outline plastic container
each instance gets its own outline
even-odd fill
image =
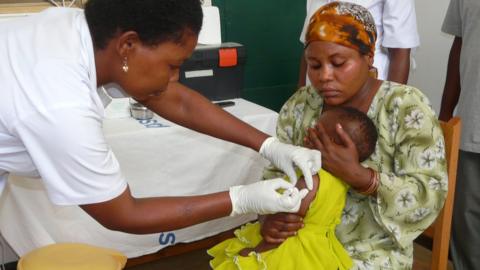
[[[153,118],[153,112],[146,107],[141,104],[142,103],[135,102],[130,104],[130,113],[132,117],[138,120],[148,120]]]

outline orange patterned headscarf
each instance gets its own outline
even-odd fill
[[[359,5],[346,2],[332,2],[321,7],[311,17],[306,35],[305,48],[313,41],[323,41],[332,42],[355,49],[363,55],[374,55],[375,45],[377,34],[374,19],[367,9]]]

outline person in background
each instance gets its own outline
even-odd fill
[[[415,4],[414,0],[348,0],[346,1],[361,5],[367,8],[373,16],[377,31],[377,40],[375,48],[374,66],[373,74],[376,71],[378,75],[378,79],[392,81],[407,85],[410,68],[410,60],[411,50],[420,45],[416,21]],[[307,14],[299,41],[305,44],[305,36],[310,19],[313,13],[320,7],[328,3],[334,2],[334,0],[307,0],[306,4]],[[299,81],[299,87],[309,84],[306,75],[307,64],[304,55],[302,55],[300,64]]]
[[[178,84],[179,66],[191,55],[196,45],[203,18],[200,0],[146,0],[140,1],[88,0],[85,9],[51,8],[34,15],[0,24],[0,141],[0,192],[10,174],[41,178],[50,200],[56,205],[77,205],[108,229],[139,234],[173,230],[224,216],[248,213],[271,213],[281,211],[297,211],[307,190],[299,191],[294,186],[296,178],[294,166],[298,166],[306,177],[309,188],[313,188],[311,174],[320,168],[321,161],[320,152],[282,143],[232,116],[196,92]],[[164,118],[200,132],[252,148],[293,177],[292,184],[280,179],[259,182],[249,185],[232,187],[226,192],[187,197],[133,198],[114,153],[106,142],[102,129],[104,106],[98,87],[109,83],[116,83],[130,96]],[[287,190],[282,194],[276,192],[280,188]],[[164,179],[171,181],[181,181],[181,179]]]
[[[335,227],[340,221],[342,211],[344,207],[348,188],[347,184],[322,169],[314,179],[314,189],[304,199],[298,214],[303,217],[305,226],[299,230],[297,235],[289,238],[281,244],[270,244],[262,240],[260,233],[260,226],[259,222],[246,224],[239,230],[234,231],[236,238],[229,239],[208,250],[209,254],[214,257],[210,263],[213,269],[223,270],[246,269],[261,269],[263,265],[268,269],[298,269],[327,270],[331,269],[346,270],[352,266],[352,261],[347,252],[335,236]],[[317,121],[322,124],[329,136],[339,143],[343,141],[336,133],[335,128],[337,124],[341,124],[354,143],[358,159],[361,163],[372,154],[375,148],[378,135],[374,124],[365,114],[353,108],[347,107],[336,107],[324,112]],[[296,187],[301,189],[305,187],[304,181],[299,181]],[[305,146],[312,146],[309,141]]]
[[[297,145],[304,145],[305,140],[310,141],[314,147],[322,152],[322,168],[348,184],[349,188],[341,222],[336,229],[336,236],[348,252],[354,263],[353,269],[411,269],[413,260],[413,240],[432,224],[442,208],[447,194],[447,176],[443,132],[426,96],[419,90],[413,87],[388,81],[379,80],[371,76],[369,70],[373,63],[376,36],[375,23],[369,11],[362,6],[347,2],[334,2],[321,7],[311,18],[305,38],[306,42],[305,54],[308,66],[307,73],[313,85],[299,89],[282,107],[277,125],[277,135],[281,141]],[[335,143],[324,131],[324,127],[316,122],[319,116],[333,107],[353,107],[365,113],[375,124],[378,134],[378,141],[374,153],[361,164],[355,154],[354,143]],[[261,231],[263,239],[269,243],[280,243],[297,231],[303,224],[300,217],[294,214],[277,214],[264,217]],[[271,167],[265,174],[265,178],[283,175]],[[340,124],[335,128],[340,138],[349,138]],[[378,177],[372,177],[372,168]]]
[[[475,1],[451,0],[442,27],[442,31],[454,37],[449,56],[447,73],[442,100],[439,120],[448,121],[452,116],[456,107],[456,115],[460,116],[463,121],[457,176],[452,224],[452,232],[450,246],[452,260],[455,270],[480,269],[480,145],[480,55],[479,51],[480,41],[480,4]]]

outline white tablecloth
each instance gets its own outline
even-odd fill
[[[120,163],[135,197],[190,195],[227,190],[229,186],[253,182],[261,179],[262,168],[268,163],[253,150],[188,130],[156,117],[153,121],[141,123],[131,118],[117,119],[106,119],[104,125],[105,135]],[[129,257],[135,257],[155,252],[174,243],[195,241],[228,230],[255,218],[253,215],[232,218],[228,217],[204,223],[180,230],[146,235],[135,235],[106,230],[78,207],[59,207],[50,203],[39,179],[29,179],[11,175],[0,199],[0,230],[6,240],[20,256],[38,247],[57,242],[82,242],[104,247],[114,248],[125,253]],[[236,106],[224,108],[246,122],[270,134],[274,134],[277,113],[242,99],[235,99]]]

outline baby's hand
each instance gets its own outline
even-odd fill
[[[271,215],[261,216],[261,234],[263,238],[267,243],[274,244],[280,244],[285,241],[289,237],[295,235],[299,229],[303,228],[304,225],[302,221],[302,217],[296,214],[288,213],[278,213]]]

